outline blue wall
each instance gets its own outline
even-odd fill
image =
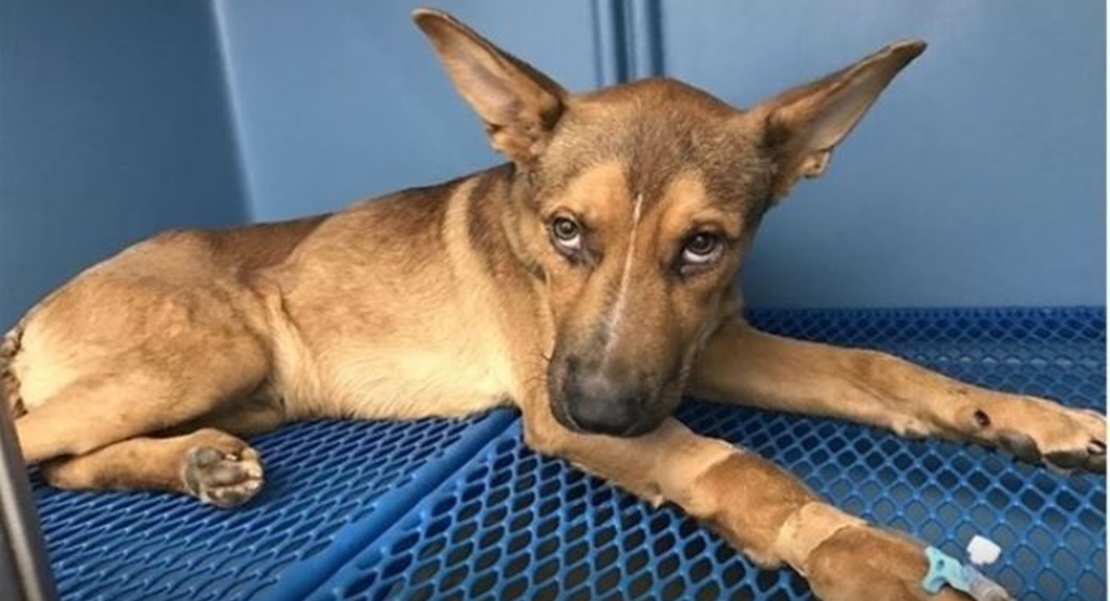
[[[41,296],[88,265],[153,232],[175,226],[230,224],[246,220],[244,197],[239,184],[238,161],[231,133],[214,21],[208,2],[149,2],[145,0],[94,2],[0,0],[0,331]]]
[[[914,35],[932,42],[929,51],[905,73],[838,153],[826,177],[799,185],[795,194],[769,217],[744,276],[749,303],[764,306],[849,306],[1105,304],[1104,4],[1096,0],[1073,1],[1066,10],[1041,0],[959,1],[872,0],[840,3],[767,0],[511,2],[484,0],[443,5],[504,46],[579,90],[619,74],[644,75],[660,72],[686,79],[740,105],[839,67],[894,39]],[[268,219],[334,208],[354,198],[448,177],[498,160],[487,149],[475,119],[453,93],[423,40],[406,17],[415,2],[315,2],[243,0],[220,3],[255,217]]]
[[[915,35],[931,42],[928,51],[905,71],[835,155],[829,171],[819,180],[804,183],[767,219],[744,277],[751,304],[778,306],[984,305],[1105,304],[1105,5],[1103,1],[979,0],[858,0],[838,2],[758,0],[664,1],[661,8],[665,72],[713,90],[741,106],[806,78],[818,76],[894,39]]]
[[[740,105],[838,67],[895,38],[923,36],[932,46],[897,82],[840,150],[823,179],[805,183],[768,218],[743,278],[750,305],[792,306],[1105,304],[1104,4],[1097,0],[1075,0],[1066,9],[1041,0],[977,1],[862,0],[849,3],[761,0],[601,0],[545,1],[455,0],[439,4],[578,91],[625,76],[664,73],[684,78]],[[83,2],[0,0],[0,323],[10,322],[36,298],[86,265],[160,228],[274,219],[334,209],[358,198],[447,178],[495,162],[476,119],[456,96],[408,14],[417,3],[405,0],[227,0]]]
[[[239,0],[217,3],[250,187],[253,216],[264,221],[333,209],[356,200],[401,188],[444,180],[500,161],[487,144],[479,121],[454,92],[423,35],[411,22],[410,11],[427,2],[344,0],[309,2],[301,0]],[[537,62],[571,89],[596,87],[591,0],[550,1],[456,0],[436,4],[481,29],[487,35]]]

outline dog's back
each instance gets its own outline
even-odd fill
[[[506,192],[512,171],[502,166],[435,186],[409,189],[329,215],[217,231],[175,230],[145,240],[86,270],[31,309],[0,346],[0,384],[12,415],[34,417],[19,424],[29,462],[83,452],[125,435],[107,428],[65,430],[54,413],[64,405],[86,407],[135,436],[138,432],[165,435],[186,428],[216,426],[238,434],[267,429],[290,419],[313,417],[413,418],[434,415],[464,415],[504,401],[515,389],[506,332],[498,316],[502,306],[528,311],[527,302],[515,303],[507,288],[493,289],[515,268],[504,236],[491,238],[502,212],[493,191]],[[529,295],[530,285],[516,278],[517,297]],[[268,416],[261,427],[253,422],[260,407]],[[41,436],[28,424],[40,424]]]

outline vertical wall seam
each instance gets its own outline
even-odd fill
[[[626,51],[624,0],[592,0],[593,33],[595,50],[595,79],[597,87],[604,87],[627,81],[628,77],[628,67]]]
[[[626,0],[626,38],[628,42],[629,80],[662,75],[664,71],[661,8],[660,0]]]
[[[216,47],[223,88],[227,124],[232,145],[232,152],[236,163],[235,167],[241,195],[241,213],[245,222],[253,222],[258,218],[254,196],[255,187],[252,181],[246,144],[246,135],[241,103],[234,77],[234,64],[230,42],[228,19],[219,0],[209,0],[209,11]]]
[[[662,75],[664,71],[664,58],[662,34],[662,8],[659,0],[593,0],[592,7],[594,32],[596,81],[599,86],[606,86],[642,78]]]

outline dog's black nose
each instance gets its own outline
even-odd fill
[[[564,400],[566,409],[574,426],[586,432],[622,436],[631,436],[645,433],[649,428],[645,426],[643,418],[647,399],[646,395],[626,389],[603,375],[593,374],[575,374],[566,381],[564,388]]]
[[[568,402],[568,410],[575,424],[585,431],[592,433],[615,435],[630,435],[636,433],[638,420],[636,416],[640,399],[634,397],[617,399],[587,399]]]

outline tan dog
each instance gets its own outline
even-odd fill
[[[1068,469],[1105,469],[1104,418],[1037,398],[1003,394],[966,385],[879,353],[793,341],[757,332],[741,320],[733,279],[763,215],[799,178],[820,175],[832,153],[896,74],[925,49],[920,40],[893,44],[840,71],[741,111],[683,83],[657,78],[575,96],[444,13],[422,10],[415,14],[461,94],[483,120],[492,144],[512,162],[436,186],[408,190],[334,214],[224,231],[176,231],[142,242],[83,273],[34,307],[5,338],[0,357],[3,391],[13,412],[24,455],[57,487],[91,489],[161,489],[186,493],[223,507],[245,503],[263,484],[259,457],[240,437],[299,419],[324,416],[369,419],[459,416],[510,402],[522,411],[527,444],[539,452],[561,456],[653,503],[672,502],[709,524],[762,566],[790,565],[808,578],[817,596],[828,601],[925,599],[922,545],[869,525],[828,505],[779,468],[728,444],[698,436],[669,416],[684,392],[732,403],[851,419],[887,427],[901,434],[973,441]],[[935,598],[967,599],[950,589]]]

